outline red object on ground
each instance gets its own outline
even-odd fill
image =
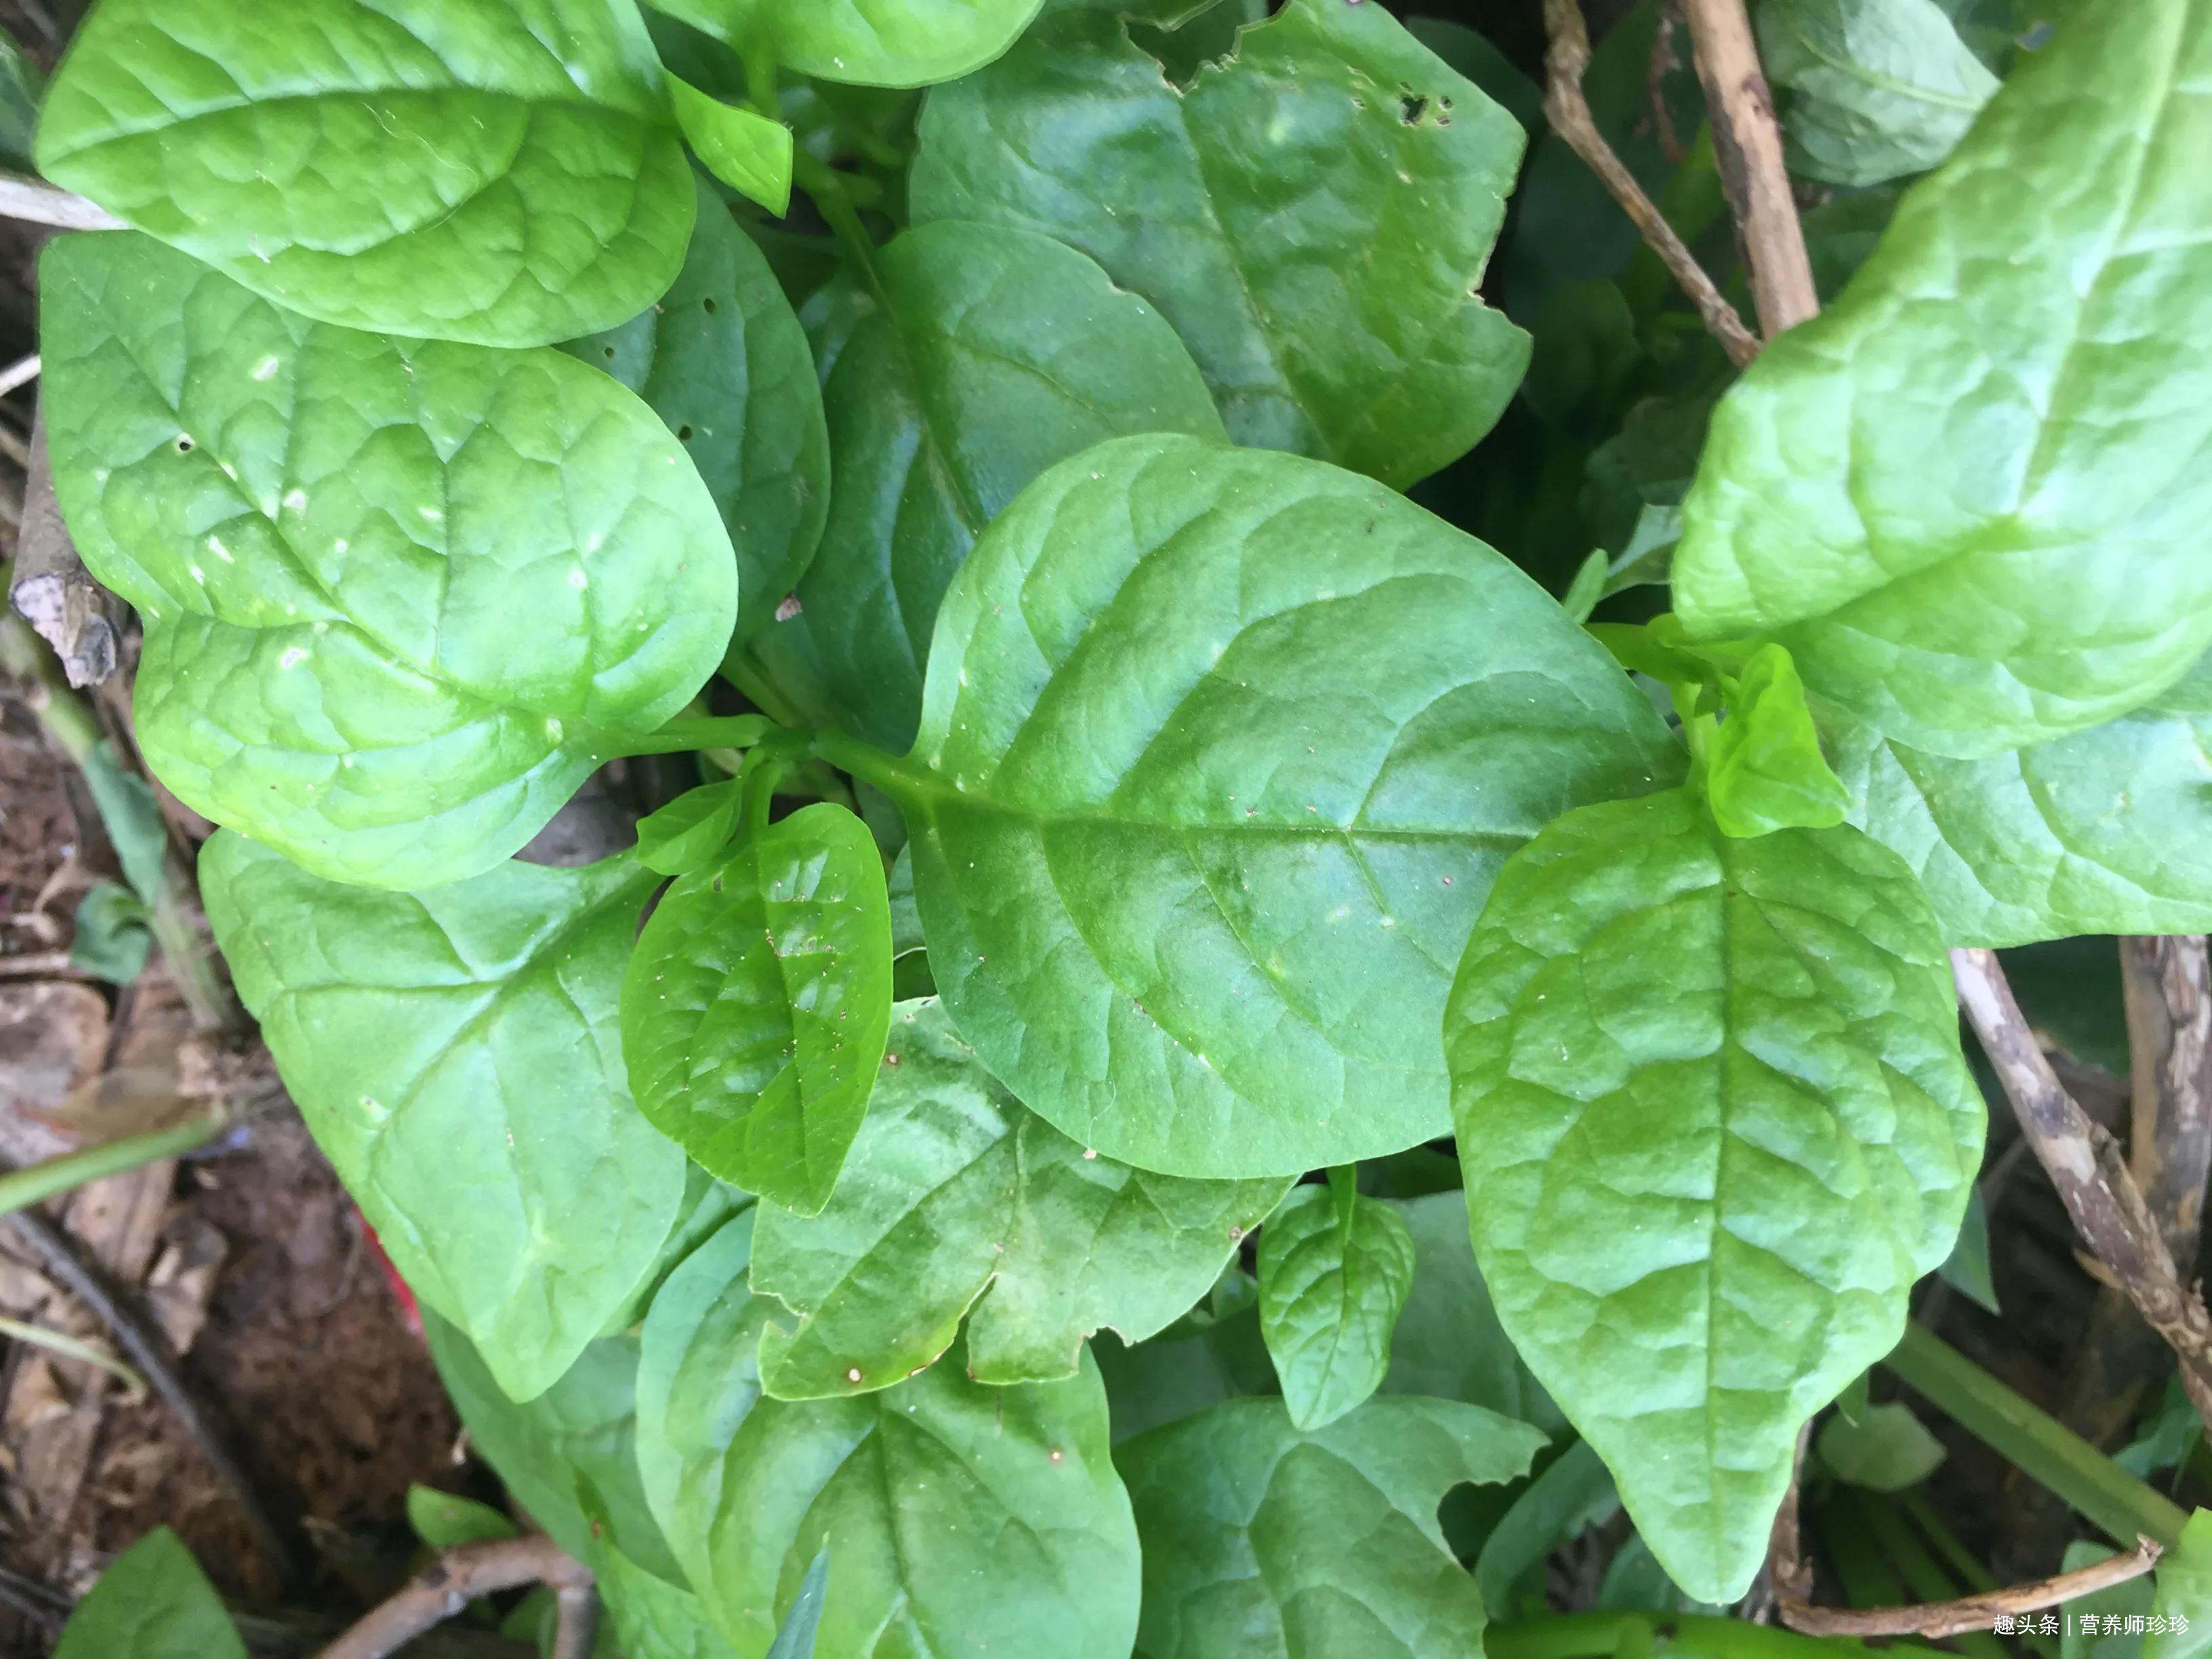
[[[416,1297],[384,1249],[374,1230],[356,1206],[353,1212],[363,1236],[382,1273],[399,1305],[403,1324],[418,1340],[424,1340],[424,1328]]]

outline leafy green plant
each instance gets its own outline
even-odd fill
[[[627,0],[100,0],[46,97],[39,164],[132,228],[60,239],[42,259],[45,392],[57,493],[90,570],[138,610],[137,734],[155,771],[220,830],[199,856],[207,915],[303,1115],[412,1288],[471,1438],[536,1523],[592,1571],[629,1659],[797,1654],[1322,1659],[1820,1650],[1712,1612],[1751,1589],[1817,1413],[1821,1476],[1887,1494],[1936,1467],[1925,1430],[1863,1380],[1878,1361],[2063,1488],[2097,1524],[2182,1541],[2157,1595],[2194,1595],[2204,1523],[2021,1419],[1905,1332],[1913,1285],[1940,1267],[1986,1287],[1982,1097],[1961,1051],[1945,947],[2205,927],[2212,912],[2206,562],[2212,13],[2200,0],[2081,6],[2031,51],[1925,0],[1767,0],[1760,22],[1805,173],[1869,191],[1808,216],[1814,270],[1837,295],[1737,374],[1494,45],[1346,0],[675,0],[648,21]],[[1592,117],[1701,253],[1733,261],[1720,141],[1640,137],[1658,8],[1644,5],[1598,51]],[[594,770],[652,756],[636,846],[576,869],[515,859]],[[1545,1559],[1622,1509],[1599,1614],[1542,1617]],[[84,1606],[88,1630],[123,1596],[199,1595],[157,1537]],[[422,1496],[426,1540],[485,1539],[487,1516]]]

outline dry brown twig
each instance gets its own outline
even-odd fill
[[[2162,1547],[2148,1537],[2139,1537],[2136,1548],[2086,1567],[2035,1582],[1940,1603],[1853,1610],[1814,1607],[1785,1591],[1780,1601],[1784,1620],[1791,1628],[1806,1634],[1845,1636],[1911,1636],[1936,1638],[1990,1630],[1999,1615],[2015,1615],[2048,1608],[2150,1573],[2163,1553]]]
[[[1545,112],[1552,127],[1588,165],[1626,211],[1696,308],[1731,361],[1741,367],[1756,356],[1759,343],[1599,131],[1581,88],[1590,58],[1590,45],[1577,0],[1543,0],[1549,42]]]
[[[2172,1347],[2180,1360],[2182,1382],[2198,1413],[2212,1424],[2212,1322],[2197,1290],[2183,1282],[2164,1237],[2113,1137],[2091,1121],[2060,1084],[2027,1024],[1993,951],[1954,950],[1951,958],[1960,1000],[2027,1138],[2089,1250],[2148,1324]]]
[[[117,671],[119,652],[121,612],[117,601],[89,575],[62,520],[55,497],[41,411],[34,419],[29,451],[24,503],[8,596],[10,605],[53,647],[70,686],[80,687],[106,679]]]
[[[554,1590],[560,1615],[552,1659],[586,1659],[596,1636],[599,1607],[592,1574],[546,1535],[536,1534],[463,1546],[443,1551],[397,1593],[372,1610],[322,1650],[319,1659],[383,1659],[463,1610],[475,1598],[541,1583]]]
[[[2191,1278],[2199,1251],[2208,1173],[2212,1173],[2212,969],[2203,936],[2126,937],[2119,942],[2132,1073],[2131,1170],[2183,1279]]]

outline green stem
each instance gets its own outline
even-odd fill
[[[834,729],[823,728],[813,733],[813,750],[819,758],[896,799],[931,782],[926,769]]]
[[[0,1215],[21,1210],[95,1180],[126,1171],[194,1149],[213,1138],[223,1126],[220,1121],[203,1119],[167,1128],[125,1137],[0,1174]]]
[[[0,1336],[52,1352],[58,1355],[104,1370],[124,1382],[135,1401],[144,1398],[149,1390],[144,1378],[133,1369],[98,1349],[59,1332],[0,1316]]]
[[[871,289],[881,298],[882,291],[875,267],[873,242],[847,193],[842,179],[836,170],[800,149],[793,155],[793,177],[815,203],[846,256],[856,266]]]
[[[1340,1253],[1348,1253],[1358,1195],[1356,1164],[1329,1166],[1328,1172],[1328,1182],[1334,1204]]]
[[[1907,1326],[1905,1338],[1883,1363],[1901,1381],[2124,1546],[2143,1534],[2170,1548],[2175,1544],[2188,1517],[2180,1508],[2114,1464],[2090,1444],[1917,1324]]]
[[[1682,1651],[1716,1659],[1836,1659],[1839,1652],[1863,1650],[1859,1644],[1804,1636],[1777,1627],[1722,1617],[1647,1612],[1606,1612],[1570,1614],[1488,1627],[1483,1637],[1487,1659],[1612,1659],[1625,1638],[1632,1639],[1639,1626],[1655,1642],[1657,1652]],[[1914,1643],[1895,1642],[1882,1649],[1883,1655],[1942,1659],[1937,1650]]]
[[[1954,1600],[1960,1593],[1960,1583],[1936,1558],[1895,1504],[1862,1492],[1857,1510],[1887,1555],[1904,1577],[1914,1597],[1923,1603]],[[1950,1638],[1960,1652],[1974,1659],[2008,1659],[2008,1649],[1989,1632],[1973,1632]]]
[[[780,118],[778,46],[771,28],[758,26],[752,30],[742,55],[748,96],[756,111],[772,118]]]
[[[678,753],[714,748],[749,749],[776,728],[773,721],[763,714],[727,716],[680,717],[671,720],[652,734],[621,742],[619,752],[630,756]]]
[[[741,693],[780,725],[790,729],[803,730],[813,723],[804,718],[772,681],[749,648],[738,648],[728,653],[720,672]]]

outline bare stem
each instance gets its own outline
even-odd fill
[[[2019,1008],[1993,951],[1954,950],[1952,959],[1960,999],[2030,1144],[2051,1179],[2078,1232],[2118,1287],[2179,1357],[2185,1389],[2201,1415],[2212,1425],[2212,1322],[2198,1293],[2182,1282],[2165,1240],[2112,1135],[2091,1121],[2062,1085]]]
[[[474,1599],[528,1584],[544,1583],[555,1589],[561,1613],[555,1659],[588,1654],[597,1623],[597,1601],[590,1573],[547,1536],[535,1534],[466,1545],[443,1551],[398,1591],[374,1608],[322,1650],[319,1659],[384,1659],[444,1621],[459,1614]],[[582,1647],[573,1645],[576,1631],[582,1630]]]
[[[124,222],[84,198],[37,180],[12,174],[0,173],[0,216],[75,230],[124,229]]]
[[[2212,978],[2203,936],[2124,938],[2119,944],[2132,1065],[2133,1133],[2130,1138],[2131,1170],[2183,1279],[2190,1278],[2198,1254],[2208,1171],[2212,1169]]]
[[[1544,13],[1550,40],[1545,110],[1550,124],[1593,171],[1626,213],[1697,309],[1706,327],[1737,366],[1747,365],[1758,352],[1759,343],[1597,129],[1581,86],[1590,59],[1590,45],[1577,0],[1544,0]]]
[[[1696,65],[1710,107],[1717,163],[1741,236],[1761,331],[1768,340],[1818,313],[1819,301],[1784,161],[1781,133],[1743,0],[1683,0]]]
[[[1862,1636],[1913,1636],[1936,1638],[1990,1630],[1997,1617],[2045,1609],[2150,1573],[2163,1553],[2162,1547],[2148,1537],[2141,1537],[2133,1549],[2081,1569],[2031,1583],[1942,1602],[1851,1610],[1814,1607],[1787,1593],[1779,1601],[1783,1620],[1790,1628],[1809,1635]]]

